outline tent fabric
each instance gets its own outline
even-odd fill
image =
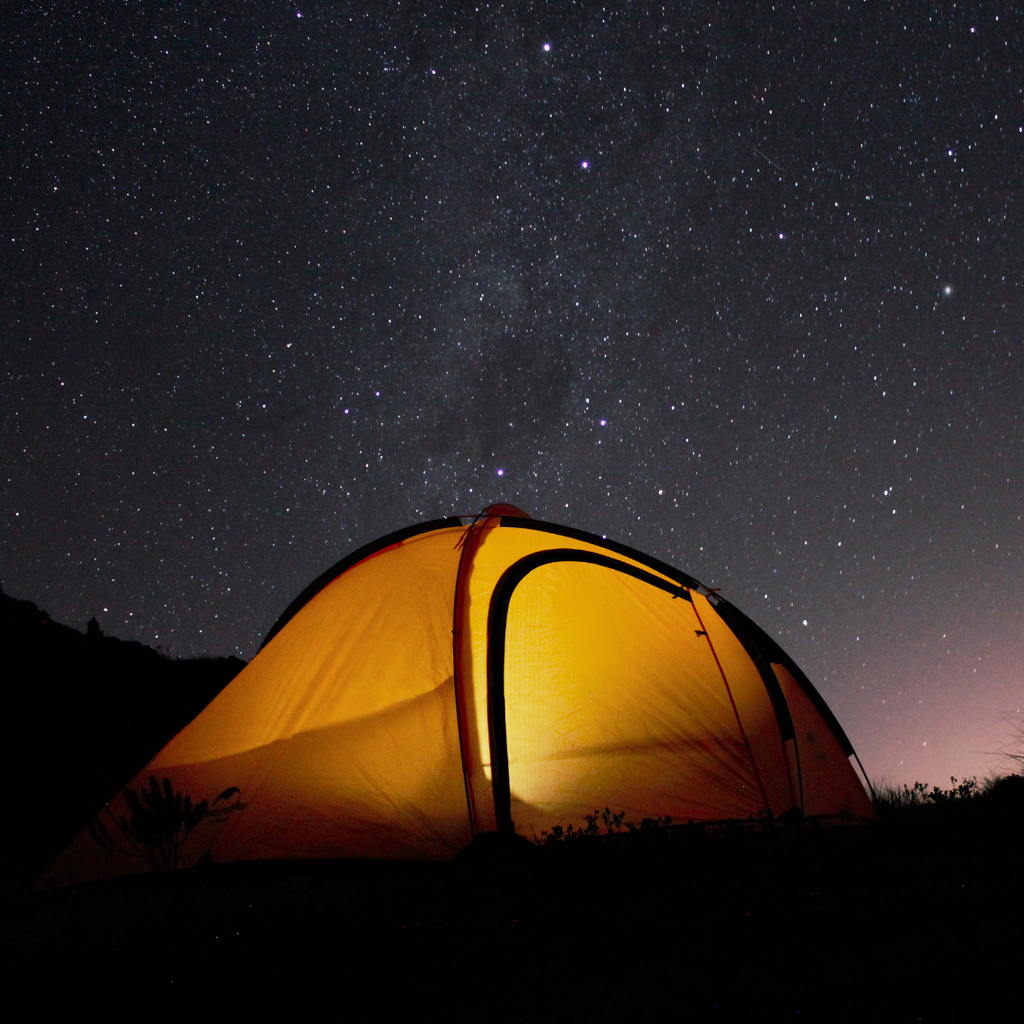
[[[318,578],[286,611],[248,667],[120,792],[53,866],[43,883],[55,884],[210,861],[338,857],[441,859],[453,857],[481,833],[504,832],[536,837],[606,807],[632,821],[704,822],[801,816],[850,821],[873,819],[871,803],[850,762],[852,746],[819,694],[782,649],[734,607],[685,574],[626,547],[571,529],[531,520],[510,505],[467,525],[457,518],[421,524],[363,548]]]

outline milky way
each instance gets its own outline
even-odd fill
[[[1024,25],[1011,5],[744,4],[608,5],[205,4],[30,4],[6,21],[2,91],[2,445],[0,572],[5,590],[80,628],[95,614],[106,632],[162,645],[172,653],[252,654],[277,615],[313,577],[357,545],[413,522],[510,500],[535,516],[609,536],[664,559],[716,587],[775,636],[815,681],[848,730],[871,776],[899,782],[986,773],[1010,735],[1005,719],[1024,707],[1023,263]]]

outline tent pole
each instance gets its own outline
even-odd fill
[[[468,588],[468,577],[477,548],[478,517],[476,516],[460,537],[457,547],[461,547],[454,598],[452,635],[453,639],[453,676],[463,777],[471,835],[474,839],[477,834],[476,812],[470,774],[469,761],[473,747],[469,731],[469,719],[463,675],[461,669],[464,658],[464,648],[468,625],[466,607]]]

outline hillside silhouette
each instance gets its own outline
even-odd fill
[[[55,621],[33,603],[0,593],[0,656],[4,665],[2,698],[4,707],[0,760],[7,790],[2,853],[5,860],[23,869],[42,868],[86,823],[92,814],[210,702],[246,664],[236,657],[173,659],[143,644],[105,636],[94,618],[84,633]]]

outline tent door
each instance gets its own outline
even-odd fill
[[[496,586],[489,610],[488,691],[490,743],[495,806],[499,831],[539,838],[556,827],[587,828],[587,817],[607,809],[634,822],[671,816],[676,821],[757,816],[764,805],[753,762],[729,695],[687,589],[626,562],[592,552],[564,549],[528,556],[509,568]]]

